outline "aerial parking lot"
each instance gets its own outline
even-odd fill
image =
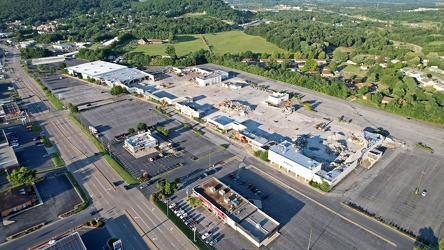
[[[236,192],[261,205],[264,212],[280,223],[279,231],[281,235],[268,246],[269,249],[286,249],[290,246],[295,249],[305,249],[310,241],[311,249],[352,249],[358,245],[363,249],[394,249],[393,246],[335,215],[288,187],[269,178],[261,172],[250,166],[242,167],[242,162],[238,160],[232,160],[222,164],[220,170],[202,179],[194,179],[193,183],[187,182],[189,188],[193,187],[202,183],[213,177],[218,178]],[[242,236],[229,227],[222,225],[215,215],[209,212],[203,206],[192,210],[184,201],[186,194],[185,188],[174,194],[172,201],[184,208],[189,215],[199,222],[197,227],[200,233],[212,231],[213,237],[219,241],[213,246],[217,249],[233,249],[234,246],[245,249],[254,247]],[[257,191],[253,192],[252,188],[257,188],[261,193],[256,195]],[[265,193],[268,197],[261,199]],[[236,174],[239,178],[235,180]]]
[[[365,184],[351,195],[350,201],[360,206],[379,217],[383,218],[386,222],[396,224],[402,228],[412,232],[428,242],[432,244],[437,244],[442,221],[444,217],[444,201],[441,196],[444,191],[444,185],[442,181],[444,174],[443,162],[442,158],[436,155],[416,149],[412,151],[407,151],[400,149],[395,158],[387,163],[388,165],[369,183]],[[419,184],[418,194],[413,193]],[[427,191],[425,195],[422,195],[423,191]]]

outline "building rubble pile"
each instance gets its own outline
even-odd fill
[[[241,103],[233,101],[227,100],[216,105],[216,109],[217,108],[223,112],[228,114],[231,115],[245,115],[250,112],[252,112],[252,110],[249,106],[241,104]]]

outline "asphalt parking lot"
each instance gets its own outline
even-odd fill
[[[204,138],[197,135],[194,131],[184,128],[182,123],[167,117],[154,110],[155,105],[137,100],[124,101],[107,105],[83,112],[79,116],[79,120],[87,127],[91,125],[97,128],[101,135],[98,139],[110,148],[115,158],[126,167],[126,168],[134,177],[138,177],[145,171],[151,176],[155,176],[189,164],[195,165],[192,159],[206,158],[208,154],[221,150],[220,146],[214,144]],[[159,154],[155,152],[139,158],[135,158],[123,148],[123,142],[114,142],[114,136],[127,132],[128,128],[137,128],[138,122],[144,122],[150,126],[156,126],[157,123],[170,131],[169,140],[173,141],[174,149],[181,152],[177,157],[171,154],[150,163],[149,159]],[[163,149],[166,143],[165,138],[156,132],[152,135],[157,138]]]
[[[414,148],[413,151],[402,151],[367,185],[356,192],[351,199],[352,202],[358,205],[384,219],[412,232],[433,244],[437,244],[437,237],[440,237],[440,229],[444,220],[444,202],[442,194],[444,191],[444,184],[441,179],[444,174],[443,161],[441,157]],[[414,190],[419,185],[419,194],[415,195]],[[427,190],[426,196],[421,196],[422,190]]]
[[[19,137],[18,141],[19,145],[18,147],[14,148],[20,166],[24,166],[31,169],[40,170],[55,166],[50,157],[42,157],[47,154],[45,147],[39,147],[34,144],[37,142],[32,139],[39,135],[39,133],[34,133],[25,128],[25,126],[21,124],[13,123],[14,124],[2,125],[2,128],[5,129],[5,133],[14,132]]]
[[[236,160],[222,165],[222,169],[214,175],[242,195],[246,196],[250,199],[261,199],[245,188],[250,183],[258,187],[262,194],[265,193],[270,196],[266,199],[261,201],[262,205],[262,210],[280,223],[280,227],[279,232],[282,234],[267,247],[270,249],[288,249],[288,245],[295,249],[303,249],[307,247],[309,241],[311,241],[311,249],[354,249],[357,245],[361,249],[392,249],[392,246],[352,224],[348,223],[285,186],[270,179],[253,168],[239,168],[241,162]],[[225,228],[219,232],[221,240],[217,244],[216,249],[234,249],[239,244],[249,244],[246,239],[236,233],[231,234],[231,228]],[[235,174],[239,171],[239,181],[234,181],[229,178],[230,172]],[[212,177],[210,176],[203,179],[189,184],[189,189]],[[183,189],[176,194],[178,200],[185,196],[186,189]],[[245,184],[239,185],[241,180],[245,180]],[[310,230],[312,235],[310,240]]]
[[[52,174],[47,174],[47,177],[43,180],[36,183],[37,188],[43,200],[43,204],[35,207],[10,219],[16,222],[7,226],[0,225],[0,242],[4,242],[8,236],[14,234],[38,224],[43,222],[50,223],[58,220],[59,215],[73,209],[75,205],[81,202],[80,198],[65,175],[61,175],[56,177]]]

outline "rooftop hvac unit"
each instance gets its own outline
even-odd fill
[[[231,202],[230,201],[230,199],[231,198],[228,197],[224,198],[224,202],[227,203]]]
[[[211,192],[215,192],[216,189],[212,186],[209,188]]]
[[[220,190],[219,193],[220,195],[224,195],[225,193],[225,191],[224,190]]]

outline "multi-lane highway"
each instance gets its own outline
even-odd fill
[[[96,209],[100,211],[100,215],[107,220],[106,226],[112,236],[117,238],[121,238],[126,249],[195,249],[194,245],[151,203],[136,189],[125,190],[122,184],[114,189],[112,182],[121,180],[101,155],[94,155],[98,151],[92,143],[83,133],[67,116],[67,111],[59,111],[53,108],[47,101],[39,86],[27,75],[22,72],[19,63],[19,57],[16,51],[10,51],[9,64],[15,71],[10,75],[12,79],[19,78],[16,84],[21,96],[33,96],[30,102],[42,102],[49,108],[50,112],[34,112],[34,118],[43,124],[44,129],[51,135],[51,140],[62,156],[68,168],[74,175],[77,180],[84,188],[90,197],[92,204],[88,211]],[[64,221],[57,222],[37,232],[26,236],[26,243],[22,239],[7,243],[4,246],[19,246],[23,248],[31,247],[32,244],[44,242],[56,235],[70,229],[75,224],[80,224],[85,221],[81,220],[86,212]],[[138,229],[151,240],[134,233],[134,225],[129,221],[133,221],[138,225]],[[120,218],[126,215],[130,216],[132,220],[121,220]]]

